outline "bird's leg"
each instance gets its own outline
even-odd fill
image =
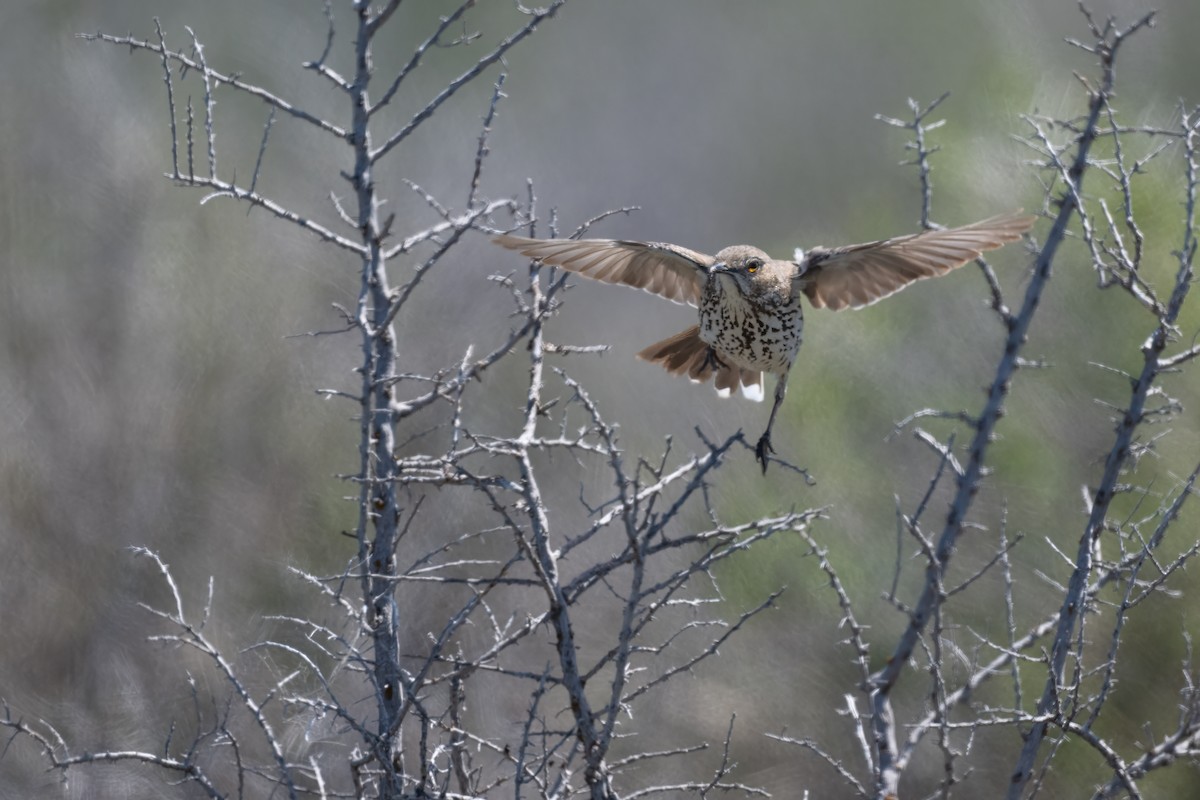
[[[716,372],[727,367],[727,365],[719,356],[715,348],[710,346],[707,351],[703,367],[704,371],[712,370]]]
[[[770,435],[776,416],[785,396],[788,372],[784,372],[778,379],[775,387],[773,404],[766,429],[758,441],[755,448],[756,458],[761,464],[764,475],[768,465],[768,454],[775,452],[770,441]]]

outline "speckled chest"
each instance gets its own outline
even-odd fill
[[[700,338],[716,349],[721,357],[749,369],[780,373],[790,368],[802,341],[803,315],[798,292],[786,297],[778,293],[767,293],[751,298],[743,296],[727,277],[709,276],[700,303]]]

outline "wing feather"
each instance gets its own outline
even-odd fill
[[[885,240],[835,248],[813,248],[801,265],[802,287],[814,307],[836,310],[862,307],[889,296],[915,281],[944,274],[990,250],[1019,239],[1035,222],[1037,218],[1017,211],[954,229],[934,230]]]
[[[494,243],[547,265],[559,267],[595,280],[640,288],[676,302],[698,305],[709,268],[714,261],[712,257],[672,244],[618,240],[540,240],[504,234],[493,238]]]

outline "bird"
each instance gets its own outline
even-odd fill
[[[771,433],[786,392],[788,376],[801,344],[804,325],[802,297],[815,309],[858,309],[872,304],[919,280],[943,275],[989,251],[1020,239],[1038,219],[1019,210],[959,227],[931,229],[887,239],[836,247],[813,247],[806,252],[796,250],[793,259],[774,259],[758,247],[736,244],[709,255],[670,243],[605,239],[536,239],[507,234],[496,235],[492,241],[544,265],[557,267],[597,281],[631,286],[698,309],[699,323],[640,351],[638,357],[702,383],[711,379],[722,396],[740,388],[744,396],[764,400],[763,372],[777,375],[772,405],[765,430],[755,445],[755,455],[765,475],[772,452]]]

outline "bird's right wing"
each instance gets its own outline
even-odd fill
[[[712,257],[676,245],[661,243],[595,239],[587,240],[540,240],[504,234],[493,238],[494,243],[547,265],[559,267],[595,280],[640,288],[676,302],[698,306],[709,268],[715,261]]]

